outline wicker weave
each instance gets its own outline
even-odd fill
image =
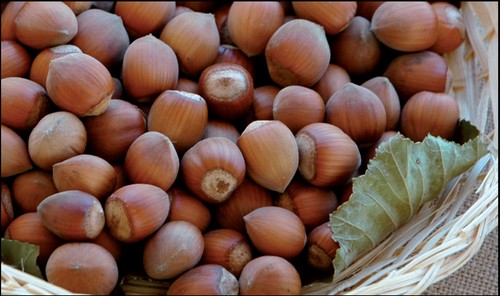
[[[479,161],[473,168],[450,182],[441,195],[435,201],[424,206],[412,220],[398,229],[373,250],[365,255],[340,274],[340,279],[336,284],[319,282],[304,286],[302,293],[310,294],[421,294],[431,285],[447,277],[467,263],[478,251],[487,235],[498,226],[498,44],[498,2],[462,2],[461,9],[466,25],[467,36],[463,45],[455,51],[446,55],[453,77],[453,82],[450,91],[458,100],[462,117],[470,121],[481,130],[484,141],[489,144],[490,153]],[[2,294],[47,295],[71,294],[71,293],[8,266],[2,265]],[[473,204],[465,212],[460,210],[466,199],[474,199]]]

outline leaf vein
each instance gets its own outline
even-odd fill
[[[392,187],[393,182],[389,182],[389,178],[385,175],[383,170],[382,170],[378,167],[375,168],[380,172],[380,173],[383,177],[385,181],[386,181],[389,188],[392,191],[393,195],[394,196],[403,202],[407,204],[408,204],[408,200],[405,200],[403,196],[402,198],[395,190],[393,186]]]
[[[354,224],[353,224],[349,221],[340,216],[337,216],[336,219],[338,219],[343,222],[357,229],[361,232],[363,236],[367,237],[372,243],[373,247],[376,243],[375,240],[370,237],[362,228]]]
[[[409,198],[411,200],[415,200],[419,202],[415,202],[416,207],[413,207],[414,203],[410,202],[410,216],[411,218],[414,214],[416,209],[419,209],[422,204],[424,192],[426,187],[425,186],[426,182],[425,177],[425,175],[422,169],[422,167],[418,166],[416,166],[419,173],[422,186],[422,188],[420,196],[415,196],[413,199],[410,195]]]
[[[396,152],[395,154],[393,151],[392,144],[389,148],[391,153],[391,157],[396,167],[404,182],[403,181],[406,191],[408,198],[410,195],[410,191],[407,183],[408,183],[406,178],[404,177],[409,175],[409,171],[410,167],[409,162],[410,162],[409,157],[405,158],[407,159],[407,170],[406,174],[403,174],[398,162],[395,157]],[[406,151],[405,155],[408,155],[410,152]],[[410,148],[408,147],[404,147],[408,150]]]
[[[383,210],[389,218],[395,227],[396,229],[399,225],[398,224],[393,218],[384,206],[379,202],[378,198],[373,197],[370,193],[364,192],[364,194],[374,200]]]

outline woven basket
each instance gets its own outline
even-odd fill
[[[465,265],[479,250],[488,234],[498,226],[498,44],[498,2],[462,2],[461,9],[466,26],[466,39],[461,47],[445,56],[449,64],[453,77],[450,93],[454,95],[459,103],[462,118],[467,119],[482,131],[481,136],[488,145],[490,153],[479,161],[468,171],[450,182],[440,196],[434,201],[425,205],[413,219],[393,233],[377,247],[362,257],[341,273],[337,283],[315,282],[304,287],[302,294],[421,294],[431,285],[447,277]],[[33,295],[39,294],[52,295],[67,295],[74,294],[2,263],[2,294]],[[472,205],[468,208],[463,209],[466,200]]]

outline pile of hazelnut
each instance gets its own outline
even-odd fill
[[[429,134],[451,140],[460,116],[458,103],[448,92],[451,75],[443,54],[455,50],[464,40],[464,25],[457,5],[447,2],[234,2],[230,1],[178,2],[36,2],[2,2],[1,35],[1,225],[4,238],[32,243],[41,247],[38,262],[48,282],[76,293],[109,294],[117,288],[128,261],[140,261],[139,267],[150,279],[171,281],[168,294],[299,294],[305,282],[333,273],[332,260],[338,247],[329,225],[329,214],[350,197],[352,179],[361,174],[379,145],[399,132],[417,142]]]

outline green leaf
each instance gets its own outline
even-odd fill
[[[37,258],[39,255],[39,246],[32,244],[24,242],[2,238],[1,241],[1,258],[4,263],[15,267],[20,270],[40,278],[44,279],[42,274],[36,262]]]
[[[349,200],[330,214],[330,224],[333,234],[333,238],[340,246],[333,261],[335,271],[334,280],[340,272],[346,268],[361,254],[375,247],[381,242],[392,232],[412,218],[422,205],[432,200],[438,196],[450,180],[468,170],[481,158],[488,153],[487,147],[479,138],[477,129],[466,121],[460,122],[458,136],[464,141],[463,145],[443,139],[439,137],[428,136],[421,142],[416,143],[398,133],[389,140],[380,145],[375,156],[370,162],[364,175],[353,179],[353,192]]]

